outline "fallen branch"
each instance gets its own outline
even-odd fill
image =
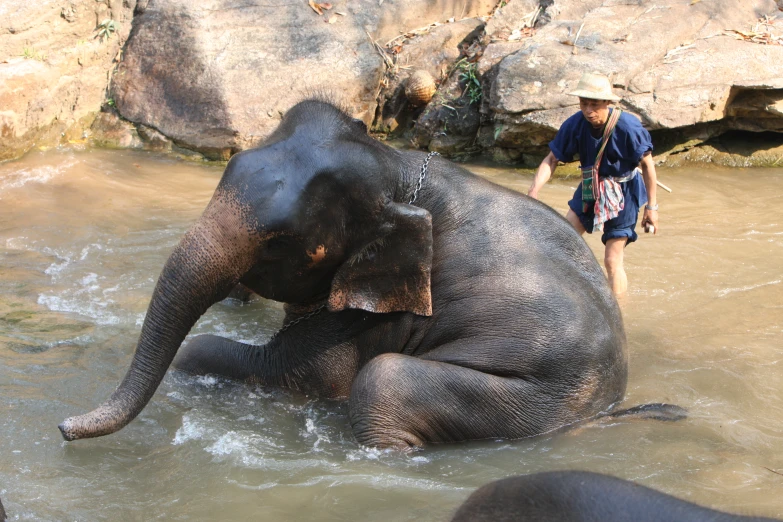
[[[735,37],[735,39],[747,41],[753,43],[771,45],[777,44],[778,45],[783,45],[783,37],[773,35],[769,32],[756,32],[752,31],[748,32],[737,30],[727,30],[724,34]]]
[[[388,47],[394,42],[399,39],[411,38],[418,35],[425,34],[433,28],[444,24],[438,22],[434,22],[426,26],[406,32],[393,38],[384,45],[384,47]]]
[[[770,17],[767,15],[758,19],[757,23],[752,27],[750,31],[744,31],[733,29],[724,30],[723,35],[732,36],[736,39],[747,41],[753,43],[771,45],[783,45],[783,36],[779,34],[773,34],[772,29],[776,29],[780,30],[780,27],[775,24],[776,17]]]
[[[538,6],[534,11],[530,13],[526,16],[526,20],[523,24],[523,27],[533,28],[541,11],[542,11],[542,7]]]
[[[576,48],[578,39],[585,24],[584,21],[580,26],[580,27],[575,37],[572,46],[573,44],[574,49],[572,50],[572,54],[577,54],[577,50]]]
[[[385,50],[373,39],[369,32],[365,28],[365,32],[372,45],[378,53],[382,58],[384,62],[389,69],[394,69],[394,64],[387,54]]]

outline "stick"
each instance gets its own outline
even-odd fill
[[[670,193],[672,192],[672,189],[667,186],[659,181],[657,180],[656,179],[656,184],[662,188]]]
[[[365,32],[372,45],[376,50],[383,60],[386,65],[389,69],[393,69],[394,64],[380,45],[375,42],[369,32],[365,28]]]
[[[572,52],[572,54],[576,54],[577,52],[576,46],[577,42],[578,39],[585,24],[584,21],[580,26],[579,30],[578,30],[573,42],[573,46],[574,48]]]

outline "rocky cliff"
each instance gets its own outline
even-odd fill
[[[87,140],[89,128],[107,97],[110,76],[114,66],[121,58],[121,50],[131,27],[136,0],[115,1],[77,0],[62,1],[44,0],[3,0],[0,4],[0,161],[20,156],[34,146],[52,146],[65,142]]]
[[[541,0],[337,0],[331,3],[302,0],[284,0],[275,3],[240,0],[41,1],[37,3],[6,0],[0,7],[0,160],[17,156],[34,146],[86,139],[119,146],[182,147],[218,160],[262,142],[289,107],[306,96],[324,92],[379,133],[405,137],[417,146],[451,154],[489,153],[499,160],[535,165],[562,121],[577,109],[577,99],[568,95],[584,71],[599,71],[611,76],[621,107],[637,115],[652,133],[660,153],[712,161],[738,131],[745,147],[730,158],[733,163],[774,162],[783,157],[783,91],[783,13],[774,0]],[[407,81],[414,71],[426,71],[434,83],[432,98],[411,100]]]

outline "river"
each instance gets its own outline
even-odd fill
[[[630,353],[629,385],[624,405],[665,401],[689,408],[689,417],[681,422],[626,421],[592,425],[561,434],[518,441],[496,441],[432,447],[409,455],[362,448],[351,438],[345,403],[309,399],[294,393],[169,372],[149,406],[125,430],[103,438],[64,443],[56,427],[65,417],[90,411],[109,396],[126,372],[156,278],[174,245],[205,208],[223,169],[144,152],[54,150],[30,153],[21,160],[0,164],[0,449],[0,496],[12,520],[94,520],[445,521],[475,488],[497,478],[545,470],[582,469],[612,474],[707,506],[747,514],[783,517],[783,195],[783,169],[732,169],[707,166],[659,170],[659,176],[674,192],[660,191],[660,234],[645,234],[625,252],[630,288],[622,302]],[[214,333],[245,341],[262,342],[281,326],[282,306],[260,299],[245,305],[230,301],[217,304],[199,321],[192,333]],[[472,164],[471,169],[496,182],[525,192],[532,173]],[[556,179],[541,190],[541,199],[563,213],[577,179]],[[586,239],[601,260],[602,246],[598,237]]]

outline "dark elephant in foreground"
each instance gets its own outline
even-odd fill
[[[734,515],[709,509],[625,480],[597,473],[577,471],[560,471],[539,473],[508,478],[493,482],[478,489],[460,507],[451,522],[700,522],[772,522],[778,519]]]
[[[67,419],[59,427],[66,440],[106,435],[121,429],[146,407],[170,365],[195,374],[216,374],[259,384],[284,387],[327,398],[350,398],[350,420],[357,442],[367,446],[408,448],[428,443],[535,436],[601,414],[623,399],[627,377],[626,339],[619,307],[591,250],[564,218],[542,203],[493,184],[444,159],[426,153],[395,150],[369,137],[364,124],[325,102],[310,100],[294,105],[263,147],[232,156],[208,207],[166,261],[153,295],[129,371],[109,400],[91,413]],[[263,297],[287,304],[284,327],[263,346],[251,346],[210,335],[197,336],[179,349],[198,317],[241,283]]]

